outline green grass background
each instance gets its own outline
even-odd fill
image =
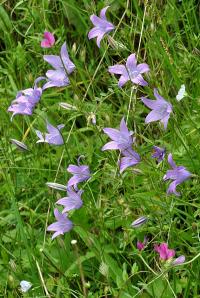
[[[200,158],[200,105],[199,86],[200,81],[199,18],[199,3],[193,0],[111,1],[40,0],[12,1],[1,1],[0,12],[0,151],[1,172],[0,177],[0,255],[0,297],[22,297],[19,286],[21,280],[31,281],[33,287],[24,297],[115,297],[119,298],[146,297],[164,298],[173,297],[200,297],[199,272],[200,226],[199,178]],[[54,88],[46,90],[31,117],[17,115],[11,123],[7,109],[19,90],[31,87],[37,77],[45,74],[50,66],[42,60],[44,54],[58,54],[63,41],[67,42],[70,56],[77,69],[70,77],[71,85],[66,88]],[[46,181],[66,184],[69,177],[66,168],[71,163],[75,163],[80,154],[85,156],[83,163],[89,165],[93,174],[91,180],[83,185],[85,191],[83,196],[84,206],[70,215],[75,227],[71,232],[52,241],[50,233],[46,233],[46,227],[54,221],[53,212],[55,202],[64,193],[46,188]],[[129,169],[119,176],[117,166],[118,153],[113,152],[101,152],[101,148],[108,140],[101,130],[105,127],[118,127],[122,116],[128,117],[128,128],[134,131],[137,141],[136,151],[143,157],[136,170]],[[151,158],[152,145],[164,146],[172,153],[177,164],[185,166],[194,176],[180,187],[182,197],[166,196],[167,185],[161,179],[169,167],[166,160],[158,166]],[[117,87],[117,78],[108,73],[108,66],[124,62],[130,53],[137,53],[139,63],[147,62],[152,70],[146,77],[150,86],[133,88],[129,82],[122,90]],[[146,95],[153,99],[153,87],[158,88],[160,94],[172,103],[173,111],[166,132],[156,122],[146,126],[144,120],[149,110],[140,102],[140,97]],[[107,37],[102,42],[99,50],[94,40],[88,41],[87,34],[92,27],[89,17],[92,13],[98,14],[105,5],[110,5],[107,14],[109,20],[115,24],[114,46],[108,46]],[[65,146],[55,147],[44,144],[36,144],[37,139],[34,129],[44,130],[46,117],[53,125],[65,124],[63,131]],[[187,264],[179,267],[169,268],[160,262],[153,248],[153,243],[168,242],[169,247],[176,249],[176,256],[185,255]],[[41,49],[40,43],[45,29],[55,34],[57,44],[51,49]],[[137,230],[130,229],[131,221],[142,215],[149,216],[149,223]],[[27,143],[29,152],[21,152],[9,143],[11,137]],[[180,103],[175,100],[181,84],[185,84],[188,95]],[[146,234],[149,240],[148,245],[142,253],[137,252],[136,242],[143,239]],[[77,110],[65,110],[58,106],[61,101],[76,106]],[[91,123],[91,112],[96,115],[97,125]],[[77,240],[77,246],[70,245],[72,238]],[[84,287],[81,279],[81,271],[85,280]]]

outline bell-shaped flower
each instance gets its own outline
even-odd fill
[[[173,160],[171,152],[168,156],[168,162],[172,169],[173,170],[168,170],[166,174],[164,175],[163,179],[164,181],[169,180],[173,180],[173,182],[171,182],[167,191],[167,195],[168,194],[174,193],[176,196],[180,196],[180,194],[181,193],[177,192],[176,187],[183,182],[191,177],[191,173],[189,171],[188,172],[184,166],[176,166],[175,162]]]
[[[42,88],[38,87],[37,86],[37,82],[42,79],[41,78],[37,78],[39,79],[36,79],[34,84],[34,88],[29,88],[18,92],[16,96],[15,101],[14,99],[8,109],[9,112],[13,112],[11,119],[12,120],[14,116],[18,114],[27,115],[32,115],[34,109],[40,98],[42,94]]]
[[[160,245],[156,245],[154,246],[154,250],[159,253],[160,257],[160,259],[165,260],[167,260],[175,256],[175,250],[171,249],[168,248],[168,244],[166,243],[161,243]]]
[[[67,191],[67,197],[64,197],[60,199],[55,203],[64,206],[62,213],[68,212],[68,211],[81,208],[83,204],[83,201],[81,200],[81,196],[83,192],[83,190],[79,190],[76,192],[71,186]]]
[[[100,49],[100,43],[105,34],[107,34],[111,32],[115,28],[113,24],[108,21],[107,20],[106,16],[106,12],[109,6],[107,6],[100,11],[100,17],[99,17],[95,15],[94,14],[90,16],[90,19],[94,26],[94,28],[89,31],[88,36],[89,39],[92,39],[97,37],[97,45]]]
[[[64,144],[64,141],[62,136],[60,132],[61,129],[64,128],[65,125],[61,124],[56,127],[47,122],[47,129],[48,133],[44,133],[44,134],[38,130],[35,130],[36,133],[39,139],[36,143],[41,143],[43,142],[48,143],[54,145],[60,145]]]
[[[154,89],[154,95],[156,99],[157,100],[153,100],[143,97],[141,98],[143,102],[146,106],[152,110],[147,116],[145,120],[145,123],[148,123],[160,120],[161,123],[163,123],[165,130],[167,127],[168,121],[171,113],[172,111],[172,105],[168,102],[161,96],[158,94],[157,89]]]
[[[152,158],[155,158],[159,164],[164,158],[166,153],[166,149],[165,148],[161,148],[157,146],[153,146],[153,149],[154,151],[152,155]]]
[[[44,48],[50,48],[54,45],[55,41],[54,35],[50,32],[46,31],[44,33],[44,38],[41,42],[41,47]]]
[[[76,187],[78,183],[86,181],[91,177],[90,171],[88,166],[86,165],[72,165],[72,164],[68,166],[67,171],[73,175],[69,180],[68,183],[68,188],[72,186]]]
[[[137,85],[145,86],[149,84],[143,79],[143,78],[142,74],[149,71],[149,67],[146,63],[138,64],[137,66],[137,61],[136,56],[135,54],[131,54],[127,59],[126,65],[117,64],[108,68],[108,71],[111,73],[120,75],[120,79],[119,80],[118,85],[120,88],[124,86],[124,84],[131,80],[131,82]]]
[[[68,218],[66,213],[64,214],[61,213],[57,210],[59,209],[54,209],[54,214],[57,221],[54,223],[53,223],[47,227],[47,231],[53,231],[55,232],[52,237],[52,239],[60,235],[62,235],[67,232],[71,230],[73,226],[73,224]]]
[[[140,158],[139,154],[135,152],[132,148],[127,148],[129,149],[123,150],[121,151],[122,157],[121,157],[119,162],[120,172],[121,173],[127,168],[135,165],[139,163],[140,162]]]
[[[75,66],[71,60],[70,59],[67,50],[66,42],[61,46],[60,56],[54,55],[45,55],[43,56],[44,60],[50,64],[54,69],[52,70],[48,70],[46,73],[47,81],[48,82],[43,85],[43,90],[44,90],[51,87],[63,87],[69,85],[70,83],[68,76],[69,75],[74,71],[75,67]]]
[[[149,219],[145,216],[141,216],[143,217],[140,217],[134,221],[132,222],[131,227],[133,228],[137,228],[141,226],[147,222],[148,220]]]
[[[125,122],[124,118],[123,117],[120,124],[120,128],[119,130],[111,128],[105,128],[103,129],[104,133],[108,135],[112,141],[107,143],[102,147],[102,151],[109,150],[117,150],[115,149],[122,150],[126,150],[126,149],[131,147],[134,141],[134,138],[132,137],[133,133],[132,131],[129,131]]]

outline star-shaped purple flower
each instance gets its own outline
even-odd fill
[[[180,196],[180,193],[176,191],[176,187],[183,182],[191,177],[191,173],[189,171],[188,172],[184,166],[176,166],[175,162],[173,160],[171,152],[168,156],[168,162],[172,168],[172,170],[168,170],[166,174],[163,178],[164,181],[169,180],[169,179],[174,181],[172,182],[171,182],[167,191],[167,195],[168,194],[174,193],[176,196]]]
[[[165,148],[161,148],[157,146],[153,146],[153,149],[154,151],[152,155],[152,158],[156,158],[157,162],[160,163],[164,158],[166,153],[166,149]]]
[[[57,221],[58,222],[53,223],[47,227],[47,231],[55,231],[55,232],[52,237],[52,239],[60,235],[62,235],[67,232],[71,230],[73,226],[73,223],[67,218],[67,214],[63,214],[58,211],[58,209],[54,209],[54,214]]]
[[[143,102],[148,108],[152,109],[152,110],[147,116],[145,120],[145,123],[148,123],[160,120],[161,123],[163,123],[165,130],[167,127],[168,122],[170,115],[170,114],[172,111],[172,105],[168,102],[161,96],[158,94],[157,89],[154,89],[154,95],[156,99],[157,100],[151,100],[147,98],[143,97],[141,98]]]
[[[67,169],[67,171],[73,175],[74,176],[70,178],[68,182],[68,188],[72,186],[76,187],[78,183],[86,181],[91,177],[90,171],[88,166],[86,165],[69,165]]]
[[[159,253],[160,257],[160,259],[165,260],[167,260],[175,256],[175,250],[171,249],[168,248],[168,244],[166,243],[161,243],[160,245],[156,245],[154,246],[154,250]]]
[[[12,120],[14,116],[18,114],[27,115],[32,115],[35,106],[38,102],[39,101],[42,94],[42,88],[36,86],[38,85],[35,83],[41,79],[39,78],[35,80],[34,88],[29,88],[18,92],[15,100],[13,100],[9,108],[8,109],[9,112],[13,112],[11,119]]]
[[[100,49],[100,43],[105,34],[107,34],[113,30],[115,28],[113,24],[108,21],[107,20],[106,16],[106,12],[109,6],[107,6],[100,11],[100,17],[99,17],[95,15],[94,14],[90,16],[90,19],[93,24],[95,27],[89,31],[88,36],[89,39],[93,39],[93,38],[97,37],[97,45]]]
[[[63,138],[60,132],[61,129],[64,128],[65,125],[63,124],[61,124],[56,127],[55,127],[48,122],[47,123],[47,129],[48,133],[44,133],[44,134],[38,130],[35,130],[36,133],[39,139],[36,143],[40,143],[43,142],[48,143],[54,145],[60,145],[64,144]]]
[[[104,133],[108,135],[112,141],[107,143],[102,147],[102,151],[109,150],[117,150],[115,149],[121,150],[125,150],[131,147],[135,139],[132,137],[133,133],[132,131],[129,131],[125,122],[124,118],[122,118],[120,125],[120,130],[115,129],[111,128],[105,128],[103,129]]]
[[[46,73],[47,78],[47,82],[43,86],[43,90],[44,90],[51,87],[63,87],[69,85],[70,83],[68,76],[69,75],[74,71],[75,67],[75,66],[71,60],[70,59],[67,50],[66,42],[61,46],[60,56],[54,55],[45,55],[43,56],[44,60],[50,64],[54,69],[55,70],[48,70]]]
[[[135,54],[131,54],[127,59],[126,65],[117,64],[108,68],[108,71],[111,73],[120,75],[120,79],[119,80],[118,85],[120,88],[124,86],[124,84],[131,80],[132,83],[143,86],[149,85],[148,84],[143,78],[141,74],[149,71],[149,67],[146,63],[138,64],[137,66],[137,61],[136,56]]]
[[[78,190],[77,192],[72,189],[73,188],[68,188],[67,193],[67,197],[64,197],[60,199],[56,202],[56,204],[63,205],[64,207],[63,211],[61,212],[64,213],[74,209],[78,209],[82,207],[83,203],[82,199],[81,201],[81,196],[83,192],[83,190]]]
[[[140,162],[140,158],[139,154],[135,152],[132,148],[128,148],[128,149],[122,151],[121,153],[123,157],[121,157],[119,163],[120,169],[120,173],[121,173],[127,168],[135,165],[139,163]]]

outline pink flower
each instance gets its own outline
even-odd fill
[[[145,247],[148,241],[147,237],[145,235],[144,240],[143,242],[139,241],[137,241],[137,249],[140,251],[142,251]]]
[[[45,31],[44,34],[44,38],[41,42],[41,47],[44,48],[50,48],[54,45],[55,41],[54,35],[50,32]]]
[[[155,245],[154,248],[155,251],[159,253],[160,257],[160,259],[165,260],[167,260],[175,256],[175,250],[171,249],[168,249],[168,244],[166,243],[161,243],[159,247],[159,245]]]

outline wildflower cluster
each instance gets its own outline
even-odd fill
[[[47,70],[45,76],[39,77],[35,80],[34,87],[18,92],[15,99],[7,110],[13,113],[12,118],[17,114],[26,115],[32,115],[32,114],[44,91],[49,88],[60,87],[67,87],[70,83],[70,75],[75,71],[75,64],[69,59],[66,42],[61,47],[59,55],[44,55],[42,59],[50,65],[52,69]],[[81,165],[78,159],[78,165],[70,164],[66,171],[73,175],[68,181],[65,186],[55,183],[48,183],[48,186],[66,192],[66,196],[59,199],[55,204],[63,207],[62,212],[57,208],[53,209],[56,221],[48,226],[46,230],[54,232],[52,239],[69,231],[73,228],[73,222],[69,219],[72,211],[82,208],[83,202],[82,197],[84,190],[79,188],[79,184],[88,180],[91,176],[90,170],[88,165]],[[113,150],[118,150],[119,154],[118,166],[121,175],[126,169],[137,165],[142,159],[138,152],[135,151],[136,143],[136,138],[133,132],[128,129],[127,122],[122,116],[119,129],[107,127],[102,130],[111,140],[102,147],[102,151]],[[149,83],[142,76],[150,71],[149,65],[145,63],[138,64],[136,54],[133,53],[127,57],[125,64],[117,64],[108,67],[108,72],[111,74],[119,75],[118,87],[121,88],[129,82],[132,84],[144,87]],[[154,87],[154,93],[155,101],[146,97],[141,97],[141,102],[151,110],[144,120],[146,124],[160,120],[166,131],[168,122],[173,110],[172,104],[162,97]],[[163,181],[172,180],[166,193],[181,196],[176,187],[192,176],[191,173],[183,166],[176,166],[171,153],[168,153],[168,162],[171,168],[163,177]],[[107,20],[106,16],[107,6],[100,11],[100,17],[93,15],[90,18],[94,26],[87,35],[89,39],[97,38],[95,42],[100,49],[102,38],[107,34],[114,30],[115,26]],[[59,146],[64,144],[64,140],[60,130],[66,125],[62,124],[54,126],[46,120],[47,132],[45,133],[35,130],[38,139],[37,143],[46,143]],[[159,254],[161,260],[171,260],[175,255],[175,250],[169,249],[167,243],[161,243],[160,245],[156,244],[153,249]],[[153,146],[153,151],[152,158],[155,158],[159,164],[164,160],[166,153],[166,149],[157,146]],[[54,45],[55,41],[54,36],[49,32],[44,32],[44,38],[41,43],[41,47],[50,48]],[[131,228],[139,228],[149,220],[146,216],[141,216],[131,224]],[[143,251],[148,244],[147,236],[143,242],[137,240],[137,247],[139,251]],[[23,143],[16,140],[11,141],[24,150],[28,149]],[[179,264],[185,260],[184,256],[180,256],[179,258],[173,261],[173,265]],[[42,87],[37,86],[40,81],[45,81]],[[96,118],[92,124],[96,125]]]

